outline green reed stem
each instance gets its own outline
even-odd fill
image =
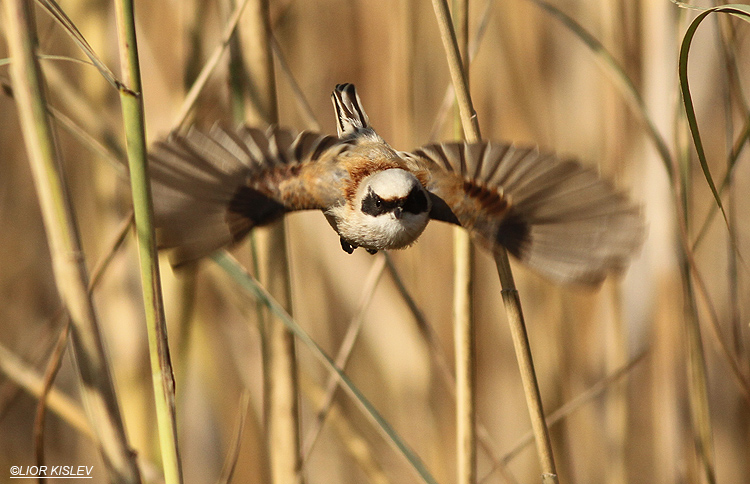
[[[153,204],[148,170],[142,89],[134,17],[134,8],[132,0],[119,0],[115,3],[121,67],[124,85],[119,89],[124,123],[139,255],[151,369],[162,463],[167,484],[179,484],[183,480],[178,447],[175,408],[175,385],[169,349],[154,230]]]
[[[81,390],[90,426],[93,430],[111,482],[122,483],[140,483],[140,474],[127,440],[106,354],[93,304],[88,292],[88,274],[82,251],[79,234],[58,157],[52,127],[48,116],[42,76],[36,56],[38,46],[33,2],[29,0],[8,0],[4,1],[6,36],[13,61],[10,70],[22,129],[50,247],[55,280],[59,294],[69,314],[72,324],[72,347],[81,381]]]

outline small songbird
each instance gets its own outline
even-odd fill
[[[351,254],[358,246],[370,252],[408,247],[415,242],[432,218],[465,227],[480,245],[494,252],[501,246],[531,268],[557,282],[599,284],[608,273],[622,269],[641,244],[645,227],[638,207],[590,168],[569,160],[562,160],[531,147],[518,147],[505,143],[473,143],[456,142],[428,145],[409,153],[394,150],[373,130],[353,84],[339,84],[332,95],[337,118],[338,137],[309,132],[297,133],[274,127],[265,131],[249,127],[226,129],[216,126],[206,134],[192,127],[186,135],[172,135],[165,141],[156,143],[150,154],[156,219],[160,248],[171,248],[174,265],[192,261],[243,238],[254,227],[265,225],[292,211],[319,209],[340,237],[342,249]]]

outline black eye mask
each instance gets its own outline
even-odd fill
[[[363,213],[373,216],[378,216],[392,211],[399,206],[403,204],[403,200],[385,200],[380,197],[371,190],[370,189],[362,201],[361,209]]]
[[[427,211],[428,201],[424,192],[418,188],[414,188],[409,194],[406,200],[403,202],[402,207],[405,212],[416,214],[422,213]]]

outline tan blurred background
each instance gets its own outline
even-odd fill
[[[684,307],[673,191],[655,147],[602,60],[556,19],[529,1],[483,2],[471,2],[471,37],[487,13],[487,27],[471,69],[471,90],[484,138],[535,144],[595,165],[643,204],[650,231],[643,251],[623,277],[609,279],[599,291],[557,287],[514,264],[546,411],[554,411],[642,353],[647,356],[621,378],[551,428],[561,482],[661,483],[704,482],[695,454],[689,415]],[[292,72],[325,133],[336,132],[329,94],[336,83],[355,82],[375,129],[397,149],[410,149],[428,141],[450,79],[431,3],[426,1],[272,0],[272,28]],[[166,259],[163,264],[172,355],[176,373],[179,433],[186,483],[216,482],[237,426],[243,389],[251,396],[233,482],[267,483],[267,454],[263,444],[260,348],[253,303],[210,260],[202,263],[194,281],[173,276]],[[346,372],[424,461],[439,483],[455,482],[455,413],[452,394],[440,373],[438,358],[452,362],[452,229],[435,222],[412,249],[391,254],[411,294],[438,337],[442,355],[428,345],[388,273],[379,282]],[[45,235],[12,98],[2,95],[0,109],[0,345],[41,373],[61,323],[53,318],[59,307]],[[673,156],[693,152],[681,113],[677,72],[678,46],[690,16],[667,0],[561,0],[553,3],[599,39],[631,77]],[[170,131],[190,81],[217,43],[231,8],[228,1],[136,1],[148,136],[153,141]],[[360,251],[346,255],[320,212],[288,217],[295,318],[329,354],[335,354],[362,298],[363,282],[377,258]],[[158,468],[158,448],[135,244],[131,235],[94,292],[130,440],[147,468]],[[491,257],[478,251],[475,278],[477,416],[502,458],[531,428]],[[722,334],[745,376],[750,374],[747,355],[748,331],[748,159],[743,154],[736,165],[728,203],[737,252],[733,252],[722,217],[716,215],[694,254]],[[345,394],[338,393],[338,414],[329,418],[303,470],[309,483],[416,482],[415,474]],[[66,130],[57,130],[89,268],[102,258],[128,210],[129,189],[106,158]],[[709,305],[697,296],[705,352],[717,482],[742,483],[750,473],[750,405],[732,374],[709,321]],[[744,127],[734,87],[730,112],[726,106],[728,76],[716,20],[704,22],[693,44],[690,73],[694,99],[713,175],[720,182],[726,172],[728,149]],[[114,153],[122,152],[123,138],[118,95],[91,66],[59,60],[44,60],[50,103]],[[0,479],[12,465],[33,465],[31,432],[37,400],[0,373]],[[62,0],[61,5],[106,63],[117,73],[117,51],[111,2]],[[94,482],[105,482],[103,464],[90,440],[52,413],[45,428],[48,463],[96,466]],[[477,473],[488,483],[539,482],[539,464],[531,444],[508,462],[506,472],[491,472],[493,459],[480,447]],[[328,376],[303,345],[298,346],[303,442]],[[204,125],[231,119],[225,57],[198,102],[197,121]],[[689,217],[692,242],[715,202],[694,159]],[[71,41],[46,14],[37,11],[42,53],[84,58]],[[301,130],[307,127],[286,77],[276,64],[281,123]],[[738,60],[739,79],[748,79],[747,26],[734,20],[737,37],[726,42]],[[56,386],[79,402],[76,374],[67,354]],[[350,450],[355,443],[362,444],[385,481],[374,481]],[[195,288],[196,310],[190,321],[180,321],[181,296]],[[438,138],[455,138],[452,110]],[[248,247],[240,246],[235,253],[248,262]],[[4,38],[0,40],[0,57],[7,57]]]

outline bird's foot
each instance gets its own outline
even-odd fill
[[[342,238],[340,238],[340,241],[342,249],[349,254],[352,254],[356,246],[354,246]]]

